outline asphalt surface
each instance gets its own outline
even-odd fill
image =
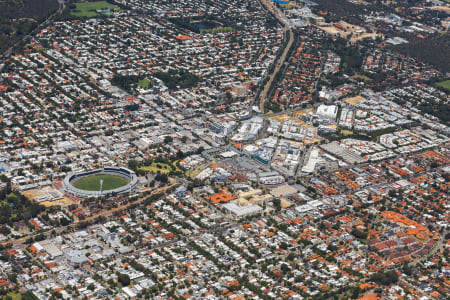
[[[284,31],[285,35],[289,34],[289,39],[288,43],[284,49],[282,54],[277,61],[273,72],[270,76],[269,79],[259,97],[259,109],[263,114],[265,109],[264,107],[266,100],[267,102],[268,93],[270,89],[273,84],[275,77],[282,67],[293,44],[294,40],[294,35],[292,30],[291,25],[284,14],[275,6],[274,6],[270,0],[261,0],[261,2],[266,8],[269,11],[275,16],[280,23],[284,25]]]
[[[70,224],[71,225],[55,227],[49,230],[22,237],[17,239],[5,241],[0,244],[4,245],[11,244],[14,246],[25,243],[29,238],[33,238],[41,234],[48,236],[54,231],[58,236],[67,229],[75,229],[79,223],[90,222],[95,220],[100,217],[107,217],[113,215],[118,212],[123,211],[127,209],[133,205],[137,205],[141,203],[151,196],[158,193],[164,192],[180,184],[175,179],[170,179],[171,181],[170,185],[159,188],[152,191],[150,195],[140,197],[135,201],[120,205],[115,208],[100,211],[99,213],[90,216],[82,220],[77,221]]]

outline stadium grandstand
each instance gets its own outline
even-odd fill
[[[83,198],[90,197],[111,196],[129,192],[131,193],[137,186],[138,180],[136,174],[132,171],[123,167],[106,167],[101,169],[97,169],[68,174],[64,179],[62,183],[62,186],[65,192],[74,196]],[[79,181],[83,181],[86,185],[78,185]]]

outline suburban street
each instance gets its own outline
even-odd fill
[[[160,193],[164,193],[169,190],[179,185],[180,183],[174,179],[169,178],[169,185],[153,190],[150,195],[142,196],[136,200],[125,204],[119,204],[117,207],[109,209],[105,209],[93,215],[87,217],[82,220],[76,221],[69,225],[65,226],[56,227],[46,231],[41,232],[36,234],[36,233],[16,239],[5,242],[0,243],[0,244],[4,246],[10,244],[14,246],[22,244],[27,240],[35,237],[42,234],[47,235],[54,232],[57,236],[68,228],[75,229],[79,223],[88,223],[96,220],[101,217],[108,217],[113,215],[118,212],[124,211],[130,207],[134,205],[138,205],[153,195]]]

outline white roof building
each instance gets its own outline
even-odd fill
[[[231,203],[224,204],[223,207],[227,210],[234,216],[239,218],[259,213],[262,209],[259,205],[250,204],[243,206],[238,205],[236,202],[229,202]]]
[[[321,104],[317,109],[317,114],[334,120],[336,119],[336,116],[338,111],[338,107],[335,105],[327,105]]]

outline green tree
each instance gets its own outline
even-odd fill
[[[117,274],[118,278],[118,281],[123,285],[121,286],[126,286],[130,285],[131,281],[129,276],[127,274],[119,273]]]
[[[167,144],[172,143],[173,139],[171,136],[165,136],[164,139],[164,143]]]
[[[21,294],[21,299],[24,300],[39,300],[39,298],[35,295],[34,294],[32,291],[29,290],[27,291],[26,292]]]

